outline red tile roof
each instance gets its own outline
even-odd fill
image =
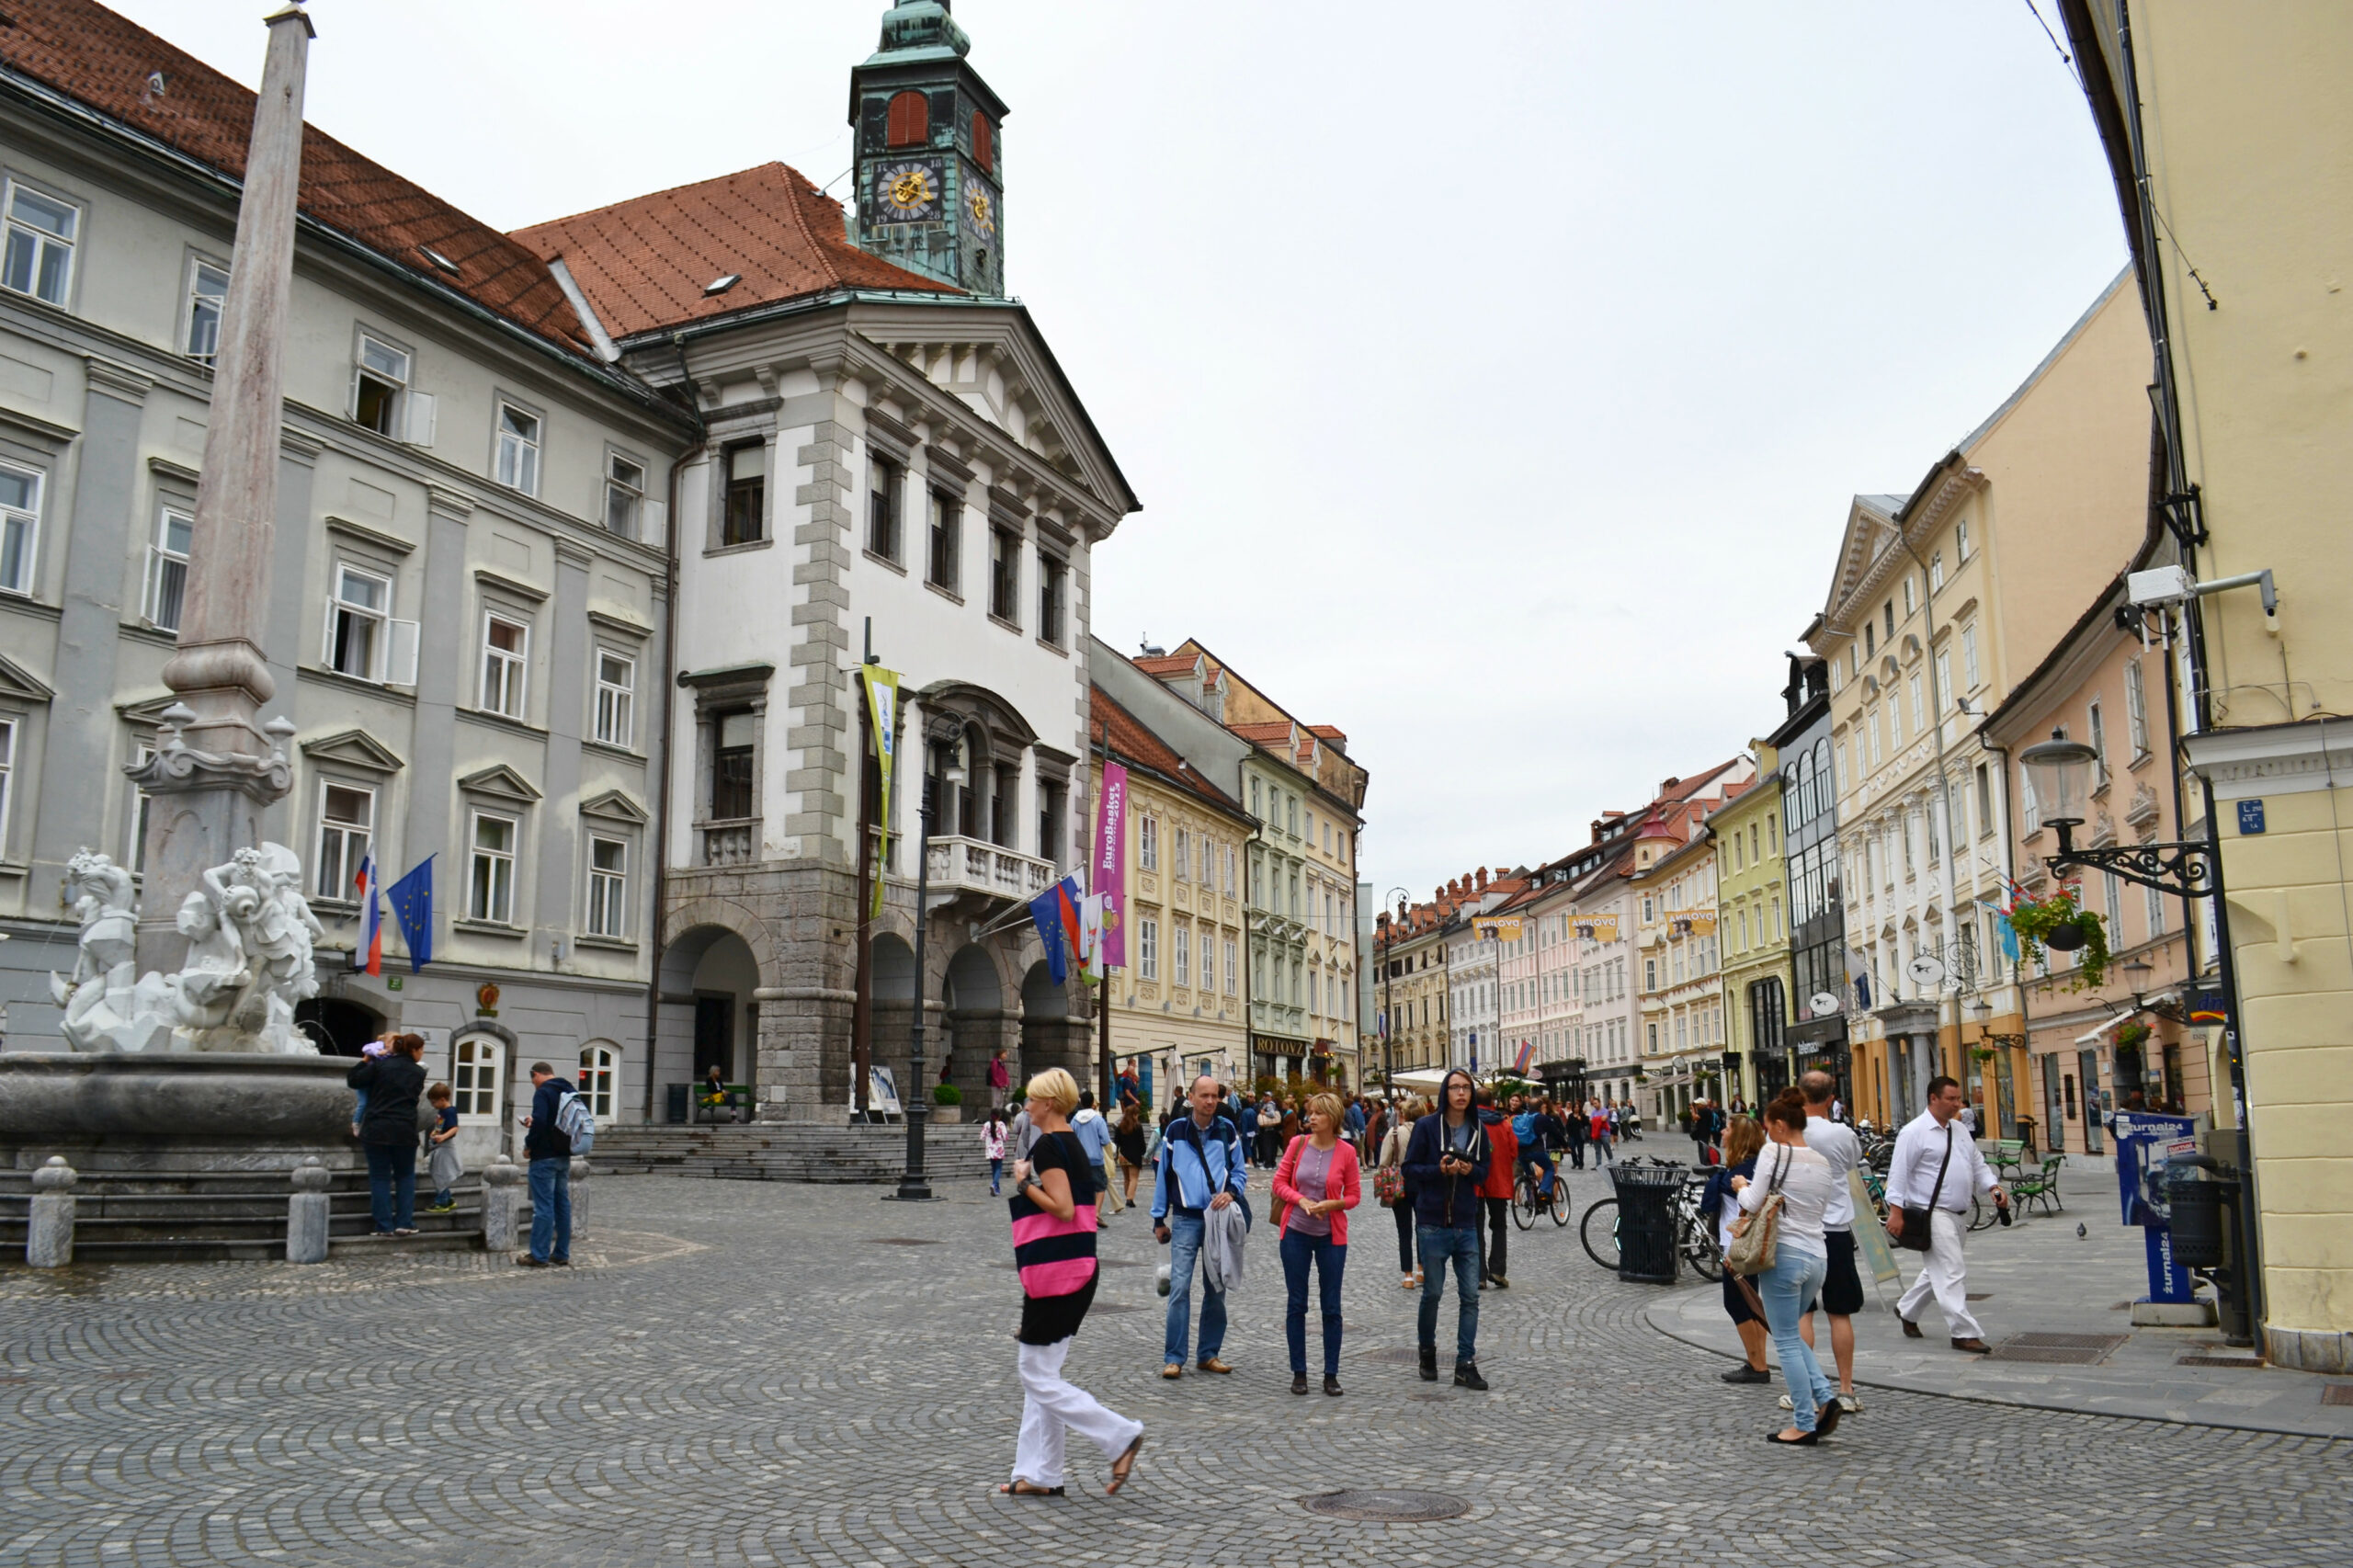
[[[243,177],[256,95],[180,50],[91,0],[6,0],[0,33],[0,63],[235,180]],[[300,199],[303,215],[463,294],[485,309],[573,352],[587,352],[584,328],[545,264],[529,249],[312,127],[305,126]],[[452,276],[421,254],[427,246],[458,266]],[[160,94],[149,85],[153,72],[165,78]]]
[[[1199,664],[1199,656],[1184,654],[1137,655],[1131,661],[1138,668],[1157,678],[1169,676],[1192,676]]]
[[[798,172],[778,162],[636,198],[610,206],[517,230],[512,237],[545,259],[561,256],[608,334],[621,337],[847,287],[954,296],[963,291],[893,266],[860,250],[847,238],[843,210]],[[720,294],[706,294],[707,286],[732,274],[741,279]]]
[[[1330,741],[1344,748],[1347,739],[1345,733],[1334,726],[1311,724],[1306,727],[1310,733],[1323,739]]]
[[[1115,757],[1131,765],[1144,767],[1184,787],[1221,809],[1240,814],[1241,805],[1184,760],[1175,750],[1098,686],[1090,686],[1090,728],[1097,744],[1107,744]]]

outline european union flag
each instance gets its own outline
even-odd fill
[[[400,926],[408,949],[412,972],[418,972],[432,958],[433,906],[432,855],[386,890],[386,897]]]

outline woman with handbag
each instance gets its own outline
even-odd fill
[[[1345,1110],[1338,1096],[1326,1092],[1310,1097],[1302,1116],[1310,1130],[1290,1142],[1271,1182],[1280,1239],[1279,1249],[1288,1291],[1286,1330],[1293,1376],[1291,1392],[1303,1395],[1309,1392],[1305,1346],[1305,1322],[1309,1267],[1313,1265],[1318,1279],[1324,1356],[1323,1392],[1331,1397],[1343,1394],[1336,1372],[1342,1337],[1341,1289],[1347,1256],[1347,1214],[1360,1200],[1359,1165],[1356,1152],[1343,1138]]]
[[[1767,1435],[1767,1440],[1782,1446],[1811,1446],[1836,1429],[1840,1415],[1834,1390],[1798,1330],[1802,1309],[1815,1296],[1827,1272],[1827,1252],[1823,1221],[1836,1185],[1828,1162],[1805,1146],[1806,1109],[1802,1093],[1785,1088],[1763,1111],[1769,1145],[1758,1155],[1756,1178],[1733,1178],[1742,1210],[1726,1269],[1754,1280],[1790,1393],[1792,1425]]]
[[[1401,1104],[1395,1121],[1385,1133],[1377,1157],[1376,1197],[1395,1217],[1404,1290],[1418,1289],[1422,1282],[1422,1274],[1415,1267],[1415,1226],[1414,1192],[1403,1165],[1419,1103],[1408,1099]]]

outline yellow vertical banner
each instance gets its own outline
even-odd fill
[[[899,675],[876,665],[862,666],[879,776],[878,819],[881,831],[875,841],[870,917],[881,915],[885,892],[883,873],[887,862],[894,769]]]

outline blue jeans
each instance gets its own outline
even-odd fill
[[[1190,1293],[1193,1276],[1204,1238],[1205,1220],[1199,1215],[1187,1215],[1171,1210],[1165,1220],[1171,1233],[1171,1278],[1165,1342],[1165,1361],[1182,1365],[1187,1359],[1191,1313]],[[1198,1355],[1202,1361],[1219,1356],[1227,1327],[1225,1292],[1211,1289],[1204,1278]]]
[[[1522,1154],[1524,1163],[1541,1171],[1538,1190],[1540,1197],[1548,1200],[1551,1197],[1556,1164],[1549,1151],[1538,1150]]]
[[[1448,1262],[1452,1260],[1458,1298],[1457,1366],[1476,1362],[1475,1344],[1479,1315],[1480,1248],[1478,1231],[1474,1224],[1448,1227],[1419,1225],[1416,1237],[1424,1275],[1419,1312],[1419,1346],[1434,1350],[1438,1311]]]
[[[1827,1263],[1824,1255],[1801,1253],[1784,1243],[1778,1246],[1775,1267],[1754,1278],[1790,1393],[1795,1427],[1806,1433],[1815,1430],[1818,1408],[1833,1398],[1835,1391],[1799,1331],[1802,1307],[1813,1302],[1825,1275]]]
[[[415,1228],[415,1147],[412,1142],[394,1144],[365,1143],[370,1186],[371,1211],[376,1233]]]
[[[529,1256],[542,1263],[568,1259],[571,1228],[568,1157],[532,1158],[529,1165],[529,1187],[533,1208]]]
[[[991,1187],[991,1196],[1001,1196],[1000,1188],[1001,1176],[1004,1159],[1000,1156],[989,1159]]]
[[[1324,1375],[1336,1378],[1342,1336],[1341,1288],[1347,1249],[1328,1235],[1315,1236],[1287,1228],[1279,1245],[1288,1290],[1286,1330],[1292,1373],[1305,1373],[1305,1326],[1309,1268],[1313,1263],[1318,1280],[1324,1357]]]

